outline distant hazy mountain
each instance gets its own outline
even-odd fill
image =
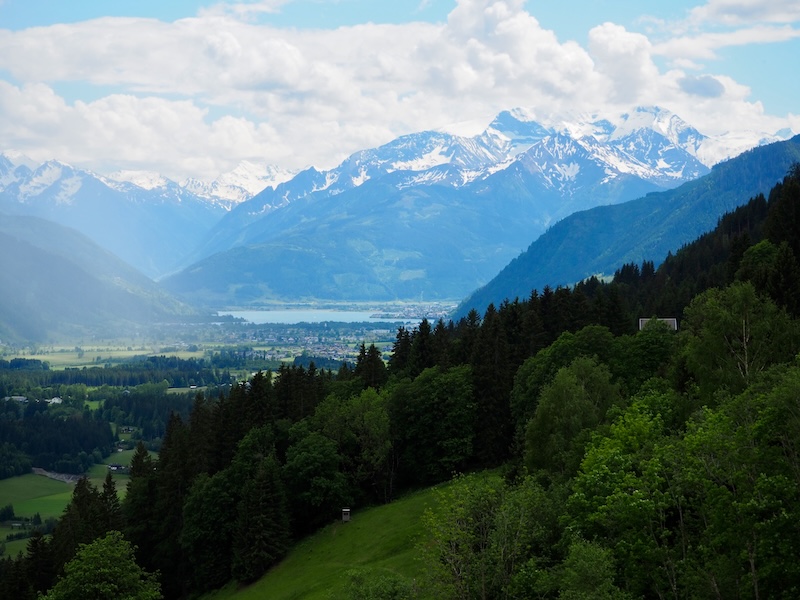
[[[650,192],[669,189],[709,172],[698,156],[711,140],[666,110],[642,107],[611,122],[597,117],[543,125],[520,111],[502,112],[482,134],[468,138],[440,132],[423,132],[398,138],[389,144],[354,154],[337,167],[324,173],[311,168],[239,205],[221,219],[192,254],[185,269],[163,281],[173,292],[197,296],[212,304],[239,305],[277,299],[361,299],[458,298],[486,282],[552,224],[578,210],[635,199]]]
[[[193,309],[167,295],[152,281],[75,230],[38,218],[0,214],[0,241],[4,250],[0,255],[0,286],[4,291],[0,296],[0,340],[4,342],[43,342],[67,336],[77,339],[81,336],[132,336],[146,326],[156,323],[175,320],[196,313]]]
[[[232,206],[277,183],[291,177],[291,173],[247,163],[211,182],[188,180],[179,184],[155,173],[124,171],[101,176],[53,160],[31,168],[30,161],[14,161],[0,154],[0,210],[7,213],[42,217],[76,229],[151,277],[156,277],[176,268],[184,256],[202,240],[209,230]]]
[[[573,214],[559,222],[531,244],[528,249],[513,260],[491,281],[464,301],[456,314],[463,317],[473,307],[482,314],[489,303],[500,304],[504,299],[527,298],[533,289],[543,290],[544,286],[570,285],[592,275],[610,275],[625,263],[652,260],[658,265],[667,255],[713,228],[721,216],[760,193],[767,193],[771,187],[785,176],[792,165],[800,161],[800,135],[790,140],[756,148],[714,167],[709,174],[669,191],[650,194],[643,198],[617,205],[598,207]]]
[[[10,214],[40,217],[76,229],[152,278],[172,268],[187,249],[195,246],[214,223],[226,212],[224,207],[201,199],[189,193],[175,183],[163,180],[159,186],[148,189],[126,181],[113,181],[56,161],[49,161],[32,170],[25,166],[15,166],[0,155],[0,211]]]

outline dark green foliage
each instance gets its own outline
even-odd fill
[[[288,548],[290,539],[289,510],[280,471],[280,466],[272,454],[258,461],[251,467],[252,473],[241,490],[241,498],[238,504],[238,513],[233,536],[232,553],[232,575],[239,581],[248,583],[256,580],[283,557]]]
[[[584,448],[593,430],[606,420],[609,409],[620,401],[619,387],[612,383],[609,370],[592,358],[576,358],[568,367],[560,369],[551,382],[542,389],[535,412],[526,429],[525,450],[525,463],[530,471],[545,470],[549,475],[558,477],[571,476],[577,471]]]
[[[370,344],[368,350],[362,342],[360,347],[359,354],[354,372],[354,375],[362,379],[365,388],[370,387],[378,389],[384,385],[388,378],[388,374],[387,369],[380,352],[374,344]]]
[[[218,473],[210,477],[204,472],[195,479],[183,507],[183,526],[180,536],[181,546],[189,562],[190,582],[193,590],[203,591],[219,588],[226,584],[231,578],[232,547],[235,523],[236,497],[235,487],[228,473]]]
[[[24,560],[25,567],[28,573],[28,579],[31,585],[32,590],[36,593],[44,593],[51,587],[55,580],[56,572],[56,564],[51,543],[40,531],[35,530],[28,542],[26,548],[26,556]]]
[[[476,411],[471,368],[467,365],[446,370],[435,368],[426,369],[416,379],[398,381],[390,390],[389,409],[392,431],[399,462],[398,469],[405,482],[427,484],[440,481],[465,468],[473,457],[476,420]]]
[[[736,394],[749,385],[758,374],[771,365],[789,360],[800,348],[800,332],[794,322],[770,300],[759,298],[754,287],[748,283],[737,283],[723,290],[711,289],[696,297],[686,311],[685,327],[692,335],[686,346],[687,365],[701,388],[709,392],[723,387]]]
[[[113,531],[91,543],[82,545],[77,554],[66,566],[64,576],[42,599],[47,600],[85,600],[89,598],[100,600],[116,600],[120,598],[129,598],[133,600],[158,600],[163,597],[158,584],[154,576],[140,568],[135,559],[133,549],[118,531]]]
[[[125,538],[130,541],[136,547],[137,561],[149,570],[154,570],[154,552],[158,540],[159,524],[159,516],[156,510],[156,462],[152,460],[144,444],[140,442],[131,460],[126,494],[122,504],[122,509],[126,525],[124,530]]]
[[[337,516],[343,506],[351,506],[351,497],[344,474],[340,471],[341,459],[334,441],[319,433],[294,430],[299,439],[288,448],[283,473],[283,477],[286,483],[286,493],[291,499],[292,528],[296,533],[307,534]]]
[[[157,464],[155,474],[155,513],[157,517],[157,541],[153,550],[152,562],[161,573],[161,584],[165,595],[172,597],[182,595],[187,591],[186,584],[188,577],[188,558],[184,553],[180,543],[180,535],[183,525],[183,505],[193,481],[192,463],[193,443],[189,435],[189,429],[177,414],[173,414],[169,421]]]
[[[347,600],[411,600],[417,597],[413,584],[399,576],[389,571],[384,572],[353,569],[345,573],[349,580],[347,591]]]
[[[114,437],[108,422],[95,418],[90,414],[84,414],[73,409],[67,409],[72,418],[65,418],[49,408],[46,402],[28,402],[23,411],[19,411],[19,404],[16,400],[0,401],[3,406],[2,413],[6,417],[0,420],[0,478],[24,474],[33,466],[66,473],[81,474],[88,470],[97,460],[94,453],[96,448],[101,457],[110,455],[114,441]]]
[[[478,460],[482,465],[498,465],[509,456],[512,431],[510,409],[508,400],[513,384],[513,377],[518,365],[513,363],[509,334],[494,306],[490,305],[485,314],[482,325],[474,344],[470,361],[472,369],[473,390],[475,407],[475,447]],[[510,308],[506,306],[506,312],[511,312]],[[519,330],[518,322],[515,329]],[[512,330],[511,335],[517,332]]]
[[[56,569],[60,570],[66,563],[72,559],[80,544],[88,544],[108,531],[106,528],[108,521],[105,517],[107,513],[101,494],[84,476],[75,485],[70,502],[64,511],[53,533],[51,542]]]
[[[100,498],[102,506],[101,518],[106,531],[116,530],[121,531],[124,529],[124,518],[121,505],[114,480],[109,470],[106,475],[102,489],[100,493]]]

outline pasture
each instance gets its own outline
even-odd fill
[[[47,517],[59,518],[72,497],[73,485],[52,479],[43,475],[27,474],[27,475],[0,480],[0,506],[12,504],[16,517],[32,518],[37,512],[44,521]],[[127,450],[122,452],[115,452],[105,459],[104,463],[94,465],[87,474],[90,481],[98,490],[102,488],[108,469],[108,464],[129,465],[135,450]],[[124,497],[129,478],[128,474],[114,473],[113,477],[119,497]],[[6,555],[13,556],[26,549],[27,539],[6,542]],[[0,525],[0,540],[5,540],[6,535],[15,531],[9,526]],[[158,454],[151,452],[151,456],[156,459]]]
[[[240,589],[234,584],[203,596],[202,600],[253,600],[265,598],[272,600],[324,600],[347,597],[348,572],[352,570],[368,573],[394,574],[408,581],[418,580],[424,567],[417,558],[416,545],[425,537],[421,517],[426,508],[436,503],[435,487],[408,495],[386,505],[353,512],[352,520],[348,523],[335,522],[297,544],[283,560],[256,583]]]

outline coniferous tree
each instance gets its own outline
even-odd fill
[[[411,376],[415,377],[427,368],[434,366],[433,339],[431,327],[429,321],[424,317],[419,325],[413,332],[411,338],[411,347],[409,359],[409,371]]]
[[[454,329],[452,321],[449,322],[449,326],[444,324],[444,320],[440,318],[437,322],[433,330],[433,348],[432,348],[434,364],[443,368],[447,368],[451,366],[451,350],[452,338]]]
[[[355,375],[361,378],[365,389],[371,387],[379,390],[388,378],[387,370],[380,352],[373,343],[367,350],[363,342],[360,347],[358,360],[355,369]]]
[[[155,570],[154,553],[158,539],[159,525],[159,516],[156,510],[156,465],[144,444],[140,441],[137,446],[131,460],[127,490],[122,505],[122,510],[126,524],[124,532],[125,536],[136,548],[137,561],[148,570]]]
[[[500,317],[491,303],[486,312],[474,346],[471,360],[476,423],[475,434],[475,450],[479,461],[485,465],[497,465],[506,458],[510,449],[512,431],[509,398],[513,382],[513,372],[505,331]]]
[[[232,543],[235,524],[239,481],[234,482],[229,468],[210,477],[204,473],[195,478],[183,507],[183,519],[184,523],[179,540],[190,565],[189,574],[191,590],[199,592],[203,592],[221,587],[231,580]]]
[[[158,460],[155,485],[158,540],[154,549],[154,560],[161,574],[162,589],[167,597],[176,597],[185,594],[188,577],[188,562],[180,544],[180,536],[183,525],[183,505],[192,483],[193,477],[191,457],[193,449],[192,442],[189,436],[189,429],[178,414],[174,413],[170,417]]]
[[[191,454],[192,471],[195,476],[201,473],[208,473],[214,460],[212,456],[214,431],[213,408],[203,393],[199,393],[195,398],[189,420],[190,438],[195,449]]]
[[[782,242],[779,247],[772,276],[768,283],[771,295],[776,304],[785,308],[789,314],[796,318],[800,316],[800,266],[791,248],[786,242]]]
[[[280,467],[274,456],[270,455],[258,461],[254,468],[254,473],[243,485],[238,506],[238,516],[233,537],[232,560],[232,574],[239,581],[248,583],[256,580],[284,556],[289,546],[290,532],[286,496],[280,476]]]
[[[56,566],[52,548],[48,539],[38,530],[34,530],[27,544],[26,550],[25,565],[27,573],[27,579],[34,593],[38,594],[46,592],[54,584],[56,572]]]
[[[411,349],[411,335],[405,327],[401,326],[398,329],[392,351],[392,355],[389,361],[389,374],[399,376],[405,374],[406,370],[408,369]]]
[[[481,319],[479,314],[474,308],[469,311],[466,317],[460,320],[455,329],[455,335],[453,355],[453,360],[456,365],[468,364],[472,356],[474,346],[481,324]]]
[[[70,502],[59,520],[52,537],[53,554],[57,570],[61,569],[74,555],[79,545],[89,543],[107,531],[104,516],[104,508],[102,499],[98,491],[89,481],[86,477],[81,477],[75,485]]]
[[[106,531],[116,530],[119,531],[124,531],[124,517],[122,511],[121,505],[114,480],[110,471],[107,471],[100,497],[102,502],[103,518],[105,521],[105,527]]]

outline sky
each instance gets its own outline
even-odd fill
[[[672,111],[708,136],[740,131],[776,132],[787,127],[800,134],[800,0],[527,0],[255,0],[248,2],[169,0],[0,0],[0,151],[21,153],[38,162],[55,159],[103,174],[121,170],[156,171],[179,182],[188,177],[211,180],[245,160],[291,169],[333,167],[352,152],[386,143],[401,135],[434,128],[473,136],[483,130],[500,111],[521,107],[544,123],[581,114],[616,115],[637,106],[657,105]]]

